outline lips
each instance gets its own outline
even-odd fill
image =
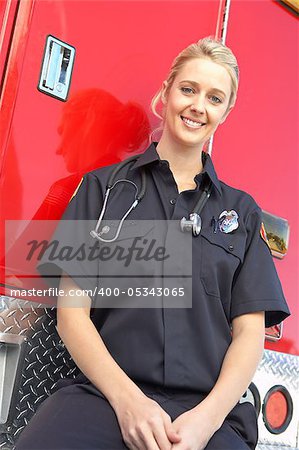
[[[203,127],[204,125],[205,127],[205,123],[197,121],[195,121],[186,117],[182,116],[180,116],[182,120],[189,128],[198,129]]]

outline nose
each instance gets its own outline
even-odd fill
[[[196,98],[198,99],[194,99],[192,104],[191,106],[191,110],[198,113],[204,113],[205,111],[205,106],[204,99],[200,96]]]

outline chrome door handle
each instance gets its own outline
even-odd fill
[[[66,101],[70,86],[75,54],[75,48],[50,35],[47,38],[38,88],[41,92],[54,97],[60,100]]]

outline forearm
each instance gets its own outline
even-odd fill
[[[248,387],[252,379],[263,354],[264,344],[264,330],[259,328],[252,327],[245,330],[234,337],[228,349],[223,362],[219,376],[215,385],[206,398],[198,406],[204,407],[211,416],[216,424],[220,427],[226,417],[242,396]]]
[[[106,397],[113,407],[117,402],[125,397],[138,395],[142,395],[142,391],[138,387],[125,373],[116,362],[110,354],[101,337],[87,313],[88,308],[68,308],[62,305],[57,311],[58,320],[57,331],[75,362],[80,369],[86,376]]]
[[[81,313],[79,309],[72,313],[69,318],[65,318],[57,329],[60,336],[78,367],[86,376],[106,397],[111,404],[115,404],[116,400],[125,395],[129,395],[141,393],[137,386],[125,373],[117,364],[108,351],[101,337],[89,317]]]

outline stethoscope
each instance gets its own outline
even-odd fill
[[[126,166],[131,162],[137,160],[140,155],[134,155],[117,165],[109,177],[104,198],[103,206],[94,230],[90,231],[91,236],[103,242],[108,243],[116,241],[120,233],[124,221],[130,213],[140,202],[144,196],[146,191],[146,174],[144,168],[141,168],[141,189],[139,193],[138,187],[133,181],[126,179],[119,179],[115,181],[116,175]],[[132,204],[120,220],[114,237],[110,239],[105,239],[102,235],[106,234],[110,231],[110,227],[106,224],[99,232],[105,212],[107,208],[107,204],[110,193],[119,183],[127,183],[133,185],[135,189],[135,197]],[[201,194],[193,210],[189,215],[189,219],[183,217],[180,222],[180,227],[182,232],[192,231],[193,236],[198,236],[200,233],[202,225],[200,214],[211,194],[212,188],[212,182],[206,177],[204,177],[203,186],[201,189]]]

